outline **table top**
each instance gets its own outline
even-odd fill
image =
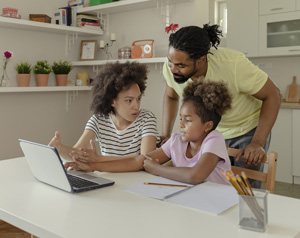
[[[218,215],[212,214],[125,191],[124,188],[130,185],[148,180],[154,176],[143,171],[130,173],[97,173],[104,177],[116,181],[115,185],[108,187],[77,194],[71,194],[37,181],[32,174],[24,157],[0,161],[0,187],[1,191],[0,202],[0,219],[5,221],[39,237],[62,237],[66,238],[99,237],[123,237],[138,238],[169,237],[175,238],[190,237],[225,237],[241,237],[245,238],[262,237],[300,237],[300,200],[277,195],[269,194],[268,199],[269,223],[264,233],[240,229],[238,225],[238,209],[237,205]]]

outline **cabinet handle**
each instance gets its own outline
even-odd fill
[[[280,8],[274,8],[270,10],[272,11],[277,11],[285,9],[282,7],[278,7]]]
[[[292,52],[295,51],[300,51],[300,49],[292,49],[288,51]]]

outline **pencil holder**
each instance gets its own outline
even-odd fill
[[[269,192],[265,190],[255,189],[253,189],[254,196],[243,195],[239,195],[239,226],[240,228],[252,230],[257,231],[264,232],[268,221],[267,197],[267,196]]]

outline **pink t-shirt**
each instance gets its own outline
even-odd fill
[[[214,130],[207,135],[203,142],[199,152],[192,158],[187,158],[186,153],[188,142],[182,141],[180,134],[172,134],[171,138],[162,146],[163,151],[170,159],[171,157],[172,162],[175,167],[193,167],[198,161],[202,154],[209,152],[217,155],[220,159],[217,165],[210,175],[204,180],[221,184],[226,184],[230,185],[230,183],[221,172],[222,170],[226,171],[231,169],[230,159],[229,159],[227,150],[224,138],[219,131]]]

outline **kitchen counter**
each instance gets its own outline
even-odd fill
[[[300,109],[300,103],[285,102],[281,102],[281,104],[280,108],[291,109]]]

